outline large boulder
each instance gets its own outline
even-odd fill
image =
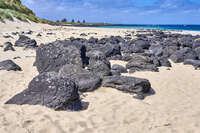
[[[158,70],[158,69],[154,63],[152,58],[151,58],[147,56],[138,55],[134,55],[132,59],[128,61],[127,65],[126,63],[126,68],[131,70],[128,72],[132,73],[136,71],[153,71],[157,72]]]
[[[56,41],[45,45],[43,44],[39,45],[41,46],[37,48],[36,53],[36,59],[35,64],[39,73],[45,72],[54,71],[58,72],[60,68],[66,64],[75,64],[80,66],[83,67],[83,65],[85,58],[85,54],[86,50],[85,50],[84,46],[80,46],[80,48],[69,41]]]
[[[83,108],[79,99],[78,88],[76,84],[69,78],[61,76],[58,73],[54,72],[46,72],[48,73],[43,73],[35,77],[29,84],[28,89],[26,89],[12,98],[5,103],[8,104],[14,104],[21,105],[25,104],[34,105],[41,105],[58,110],[64,110],[68,109],[73,110],[79,110]]]
[[[121,55],[121,50],[120,52],[121,48],[119,44],[113,44],[107,43],[107,45],[106,43],[104,47],[100,49],[105,55],[106,57],[110,57],[118,55]]]
[[[170,58],[173,62],[177,63],[184,62],[185,59],[193,59],[194,60],[198,58],[198,55],[194,52],[196,51],[194,51],[190,48],[185,48],[181,49],[175,52],[175,53],[170,56]]]
[[[150,46],[150,43],[146,40],[140,39],[136,39],[138,40],[133,40],[130,42],[130,46],[129,49],[131,50],[128,50],[132,52],[130,53],[143,53],[146,48],[147,50]]]
[[[18,40],[15,42],[15,46],[18,47],[25,47],[25,49],[29,49],[30,47],[30,49],[35,48],[37,47],[37,43],[34,39],[30,39],[30,38],[24,35],[20,35]]]
[[[149,42],[146,40],[141,39],[137,39],[134,43],[137,47],[140,47],[144,49],[148,49],[150,46]]]
[[[149,49],[150,54],[151,54],[155,56],[162,56],[163,52],[163,46],[161,45],[152,45]]]
[[[144,53],[145,50],[141,47],[134,44],[130,45],[128,48],[129,50],[125,52],[128,53]]]
[[[96,45],[94,44],[93,45],[94,48],[90,49],[89,47],[90,51],[92,51],[97,50],[103,52],[106,57],[111,57],[119,55],[121,55],[121,48],[119,44],[115,44],[107,43],[103,45],[97,45],[98,46],[94,47]]]
[[[145,79],[137,78],[133,77],[121,76],[108,76],[104,78],[103,83],[102,82],[103,87],[108,87],[115,88],[121,91],[131,93],[135,93],[139,95],[144,95],[144,94],[149,92],[151,88],[151,85],[149,81]]]
[[[11,71],[11,70],[16,71],[21,71],[22,70],[20,66],[19,66],[11,60],[7,60],[0,62],[0,70],[4,70]]]
[[[175,46],[177,47],[180,46],[180,43],[179,43],[177,38],[167,38],[161,41],[161,44],[166,47],[170,47],[170,46],[175,47]],[[162,38],[163,39],[163,38]]]
[[[164,48],[163,51],[163,56],[168,57],[169,57],[176,52],[179,48],[178,46],[168,46]]]
[[[79,73],[73,76],[73,80],[74,78],[80,92],[88,92],[93,91],[97,89],[101,86],[102,79],[93,73]]]
[[[175,53],[170,56],[170,59],[175,63],[179,63],[184,61],[184,53],[181,51],[176,51]]]
[[[192,48],[193,46],[194,39],[193,39],[192,35],[186,35],[182,36],[180,39],[179,37],[179,42],[182,47],[188,47]]]
[[[80,92],[84,92],[93,91],[100,87],[101,83],[101,78],[96,75],[97,74],[92,73],[87,70],[84,69],[79,66],[71,64],[67,64],[61,68],[59,72],[60,75],[67,77],[71,77],[76,83]]]
[[[87,55],[89,58],[89,62],[88,69],[89,71],[94,73],[101,78],[105,77],[103,76],[107,76],[111,75],[111,67],[110,63],[106,58],[103,52],[95,50],[93,51],[91,51],[87,53]]]
[[[200,47],[200,40],[195,40],[193,44],[193,49]]]

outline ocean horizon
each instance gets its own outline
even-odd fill
[[[100,27],[107,28],[116,28],[131,29],[152,29],[167,30],[171,30],[186,31],[200,31],[200,25],[190,24],[191,25],[181,24],[165,24],[167,25],[163,24],[121,24],[117,25],[105,25]]]

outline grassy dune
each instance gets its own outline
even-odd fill
[[[13,18],[17,18],[19,20],[26,22],[31,21],[39,23],[51,24],[54,25],[56,24],[61,25],[66,25],[64,24],[70,25],[68,24],[76,26],[77,25],[82,25],[93,26],[91,25],[97,26],[108,25],[110,24],[98,23],[81,23],[73,22],[75,23],[65,22],[55,22],[48,20],[42,19],[37,17],[34,12],[22,4],[20,0],[0,0],[0,22],[4,22],[5,19],[7,19],[11,21],[13,21]]]
[[[0,21],[3,22],[4,22],[5,19],[11,20],[12,21],[14,17],[22,21],[28,22],[27,21],[29,20],[35,22],[46,23],[51,24],[55,24],[51,21],[50,21],[38,18],[33,12],[33,11],[28,8],[22,4],[20,0],[0,0]]]

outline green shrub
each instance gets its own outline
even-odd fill
[[[20,0],[0,0],[0,21],[3,22],[4,22],[4,19],[13,20],[13,16],[14,17],[22,21],[28,22],[27,21],[29,20],[35,22],[45,23],[50,24],[54,24],[56,23],[48,20],[42,19],[41,19],[37,17],[36,16],[33,12],[33,11],[27,8],[26,6],[22,5]]]

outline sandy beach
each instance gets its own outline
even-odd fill
[[[20,55],[21,59],[15,59],[14,62],[20,66],[23,71],[17,72],[0,70],[0,133],[199,133],[200,131],[200,81],[200,71],[195,69],[190,65],[184,65],[181,63],[172,63],[172,67],[169,71],[166,67],[160,67],[158,72],[136,72],[132,74],[124,74],[122,75],[144,78],[149,80],[156,94],[145,98],[143,101],[135,99],[130,94],[124,93],[115,89],[111,88],[102,87],[95,91],[85,93],[84,102],[89,102],[88,109],[80,112],[60,111],[55,111],[43,106],[21,105],[5,105],[4,103],[13,96],[27,88],[29,83],[38,73],[36,67],[32,66],[35,60],[35,50],[23,50],[23,48],[15,48],[16,52],[10,51],[4,52],[2,47],[0,47],[0,61],[7,59],[12,59]],[[26,35],[36,40],[39,46],[42,43],[48,43],[57,40],[69,39],[71,37],[76,37],[87,38],[93,37],[100,38],[112,36],[120,36],[125,37],[126,34],[137,31],[136,29],[121,29],[99,28],[77,27],[70,27],[52,26],[43,24],[29,23],[17,22],[7,22],[7,24],[0,23],[0,45],[4,45],[5,42],[9,41],[13,43],[18,39],[18,36],[13,36],[10,38],[3,37],[14,32],[27,32],[30,30],[34,32],[30,35]],[[111,64],[119,64],[124,66],[128,62],[113,60],[111,60]],[[200,32],[189,31],[185,32],[177,32],[183,34],[187,34],[200,35]],[[87,34],[87,36],[80,36],[81,32]],[[40,37],[36,36],[39,32],[42,36]]]

